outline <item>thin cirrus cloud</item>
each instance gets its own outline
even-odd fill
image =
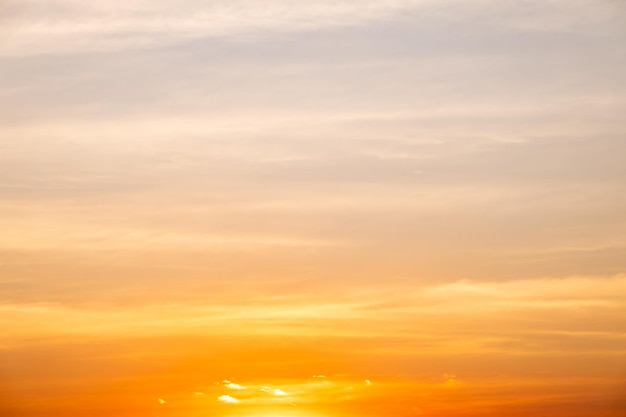
[[[172,1],[164,0],[149,2],[138,0],[122,2],[117,1],[104,3],[98,5],[66,0],[51,4],[38,1],[30,1],[8,5],[8,12],[13,19],[0,50],[2,55],[14,55],[44,53],[56,53],[98,50],[112,50],[163,45],[201,37],[246,36],[265,31],[285,32],[363,23],[369,20],[383,19],[396,13],[429,3],[424,0],[389,0],[380,2],[360,1],[326,1],[311,3],[281,0],[258,2],[242,0],[223,2]],[[31,16],[28,20],[19,18],[23,15]]]
[[[451,318],[473,317],[477,319],[494,314],[502,314],[502,320],[492,319],[490,329],[474,330],[470,333],[477,337],[507,333],[515,335],[519,332],[551,330],[551,325],[561,322],[562,329],[587,335],[612,329],[619,337],[619,314],[626,306],[620,296],[626,290],[624,274],[613,276],[577,276],[560,279],[517,280],[509,282],[477,282],[463,281],[437,285],[403,286],[399,283],[383,288],[355,290],[351,296],[342,295],[341,289],[318,295],[296,295],[279,298],[267,298],[252,294],[226,294],[212,301],[212,307],[197,301],[182,303],[137,305],[113,310],[77,305],[72,307],[48,303],[3,304],[0,310],[7,332],[16,340],[22,338],[24,342],[35,336],[108,334],[113,337],[123,337],[134,328],[137,335],[195,334],[201,328],[232,335],[261,334],[281,334],[288,329],[291,336],[306,334],[314,329],[321,336],[347,335],[380,338],[405,335],[406,329],[412,326],[428,328],[439,325],[451,332],[447,337],[452,337],[457,325]],[[519,322],[517,329],[506,329],[506,322],[509,317],[527,316],[528,323]],[[541,327],[531,319],[539,317],[549,310],[553,318]],[[224,387],[233,390],[246,390],[245,386],[225,380]],[[256,329],[245,327],[246,322],[264,324]],[[586,314],[586,322],[578,322],[577,312]],[[298,331],[298,323],[305,319],[309,324]],[[421,323],[412,323],[410,317],[422,317]],[[54,323],[64,322],[63,329],[56,329]],[[602,320],[606,320],[600,327],[593,327]],[[624,349],[623,345],[615,345],[615,349]],[[335,327],[326,327],[334,321]],[[504,327],[498,329],[496,322]]]
[[[559,1],[540,5],[542,14],[527,13],[527,6],[518,4],[484,1],[476,3],[478,7],[468,7],[457,1],[435,2],[428,0],[388,0],[375,2],[362,0],[322,1],[311,3],[288,0],[276,0],[261,2],[243,0],[210,2],[158,0],[149,2],[144,0],[114,1],[98,4],[67,0],[50,3],[37,0],[4,3],[5,20],[8,24],[0,48],[0,55],[12,56],[47,53],[71,53],[93,51],[106,51],[161,46],[204,37],[252,37],[274,33],[316,30],[327,28],[358,25],[392,18],[402,14],[427,11],[436,17],[449,15],[451,19],[473,17],[482,10],[490,9],[497,19],[497,25],[531,31],[585,31],[590,24],[618,23],[614,11],[620,11],[618,6],[602,1],[600,5],[583,0],[576,9],[563,7],[568,3]],[[593,8],[591,16],[584,11]],[[457,11],[449,14],[450,9]]]

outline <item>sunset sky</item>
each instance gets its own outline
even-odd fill
[[[622,417],[626,415],[626,3],[619,0],[107,0],[0,0],[0,417]]]

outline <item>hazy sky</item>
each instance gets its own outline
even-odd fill
[[[0,413],[4,416],[180,417],[231,416],[286,417],[415,416],[623,416],[626,405],[626,4],[618,0],[438,0],[135,0],[95,2],[75,0],[0,0],[0,329]]]

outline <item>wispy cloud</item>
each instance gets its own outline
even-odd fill
[[[359,350],[378,352],[385,345],[384,351],[403,350],[404,344],[420,344],[420,352],[512,352],[509,343],[518,342],[517,349],[521,352],[570,350],[564,343],[573,337],[586,343],[579,348],[588,351],[622,352],[626,347],[623,343],[625,335],[619,329],[619,318],[626,310],[626,301],[620,296],[626,292],[626,277],[619,275],[611,277],[582,277],[504,282],[467,282],[419,287],[408,286],[362,289],[349,297],[327,294],[321,300],[317,297],[289,297],[269,303],[255,302],[254,297],[234,301],[223,297],[211,307],[197,303],[139,306],[113,310],[90,307],[70,308],[58,305],[3,304],[0,308],[0,319],[8,336],[14,341],[25,341],[33,337],[73,337],[77,335],[105,335],[112,338],[126,337],[130,334],[145,337],[162,337],[175,334],[191,337],[201,329],[204,333],[231,337],[264,336],[299,338],[313,333],[332,341],[339,337],[358,340],[366,337],[370,342]],[[224,388],[248,393],[252,387],[225,380]],[[463,323],[489,319],[489,328],[465,328]],[[276,387],[270,387],[266,390],[276,396],[283,396],[288,392]],[[611,347],[602,341],[622,340]],[[545,347],[538,344],[538,337],[546,340]],[[459,344],[459,333],[464,335],[463,343]],[[518,323],[512,328],[509,324],[510,320]],[[555,338],[548,343],[548,334]],[[326,378],[313,378],[322,382]],[[584,322],[578,321],[582,314]]]
[[[244,390],[247,388],[239,384],[231,382],[229,382],[224,384],[225,387],[234,390]]]
[[[236,404],[240,402],[239,400],[231,396],[227,395],[222,395],[217,398],[218,401],[228,404]]]
[[[13,55],[101,51],[162,46],[202,37],[224,37],[255,38],[260,34],[315,30],[329,27],[357,25],[427,8],[434,8],[436,17],[448,14],[472,19],[478,13],[483,18],[511,29],[539,32],[554,31],[585,31],[591,25],[606,28],[617,23],[615,16],[620,10],[609,2],[581,2],[577,8],[566,7],[568,2],[530,2],[523,5],[507,2],[480,1],[477,7],[471,7],[455,1],[437,2],[430,0],[389,0],[374,2],[364,0],[320,1],[309,3],[287,0],[276,0],[261,2],[244,0],[205,2],[190,0],[182,1],[162,0],[149,2],[144,0],[114,1],[98,4],[64,0],[51,3],[37,0],[8,3],[4,10],[4,31],[0,55]]]
[[[53,3],[30,0],[9,7],[9,30],[4,33],[0,55],[16,55],[46,53],[61,53],[161,46],[201,37],[255,37],[261,30],[275,32],[313,30],[323,27],[359,24],[369,20],[377,20],[431,2],[427,0],[389,0],[374,2],[358,0],[344,1],[321,1],[310,3],[286,0],[276,0],[261,2],[243,0],[210,2],[161,0],[148,2],[143,0],[117,1],[96,4],[65,0]]]

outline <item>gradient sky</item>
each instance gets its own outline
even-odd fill
[[[0,0],[0,415],[8,417],[292,417],[416,416],[439,417],[618,417],[626,414],[626,5],[621,1],[597,0],[315,0],[109,0]]]

